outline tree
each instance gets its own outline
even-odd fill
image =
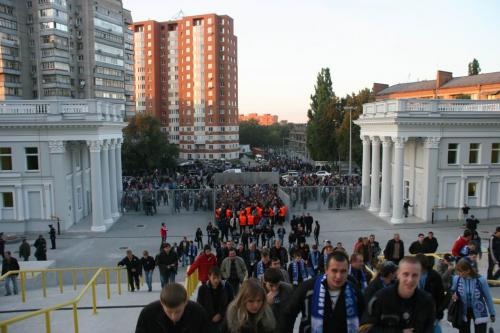
[[[474,75],[476,75],[480,73],[481,71],[480,64],[479,66],[479,61],[475,58],[474,57],[473,61],[468,64],[468,74],[469,76]]]
[[[178,147],[169,143],[167,135],[161,131],[161,126],[159,120],[149,115],[143,115],[139,114],[134,117],[130,118],[128,126],[123,130],[124,136],[124,140],[122,152],[124,169],[130,175],[150,173],[156,169],[164,170],[168,169],[172,170],[176,165],[176,159],[178,156]]]
[[[290,127],[292,125],[286,124],[276,124],[268,126],[259,125],[257,121],[253,119],[240,122],[239,127],[239,134],[240,144],[248,144],[253,147],[258,147],[262,148],[269,147],[277,148],[283,145],[283,138],[289,137]]]
[[[353,93],[341,99],[340,104],[340,109],[343,110],[345,106],[355,107],[356,109],[352,110],[352,122],[353,120],[352,128],[352,160],[360,166],[362,158],[362,142],[360,136],[360,127],[353,122],[362,114],[363,107],[362,109],[363,104],[375,101],[375,97],[368,87],[356,93]],[[349,112],[346,110],[345,112],[341,112],[342,116],[341,126],[336,129],[337,145],[339,160],[348,161],[349,157]]]
[[[332,161],[336,160],[337,154],[336,150],[335,127],[337,119],[336,110],[337,99],[332,88],[332,82],[329,68],[322,68],[320,73],[318,73],[317,80],[314,93],[311,97],[311,105],[308,111],[307,144],[313,160],[325,160]]]

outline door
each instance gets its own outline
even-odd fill
[[[28,194],[29,214],[30,219],[40,219],[42,218],[41,205],[41,197],[40,192],[36,191],[29,191]]]
[[[457,184],[455,183],[447,183],[446,186],[446,191],[445,195],[446,201],[446,207],[458,207],[458,203],[456,201],[456,190]]]

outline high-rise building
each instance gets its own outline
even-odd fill
[[[136,22],[132,26],[135,48],[135,94],[136,112],[146,113],[156,116],[161,122],[163,131],[168,133],[170,142],[178,144],[181,159],[238,159],[239,151],[238,102],[237,39],[234,34],[233,19],[226,15],[207,14],[187,17],[176,20],[163,22],[151,21]]]
[[[127,29],[132,22],[130,11],[124,9],[121,0],[29,0],[25,1],[13,0],[0,0],[0,99],[52,99],[56,98],[101,99],[121,105],[121,109],[133,115],[133,33]]]

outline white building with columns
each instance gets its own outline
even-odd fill
[[[362,205],[382,217],[390,218],[391,223],[405,223],[403,207],[404,200],[410,200],[409,214],[424,221],[431,221],[433,212],[435,221],[461,218],[461,208],[466,202],[471,208],[470,213],[481,219],[500,217],[500,102],[484,100],[450,100],[400,99],[370,103],[363,105],[363,113],[356,122],[361,128],[361,137],[363,141],[362,186]]]
[[[116,105],[94,100],[24,100],[0,102],[0,231],[13,232],[48,231],[48,225],[59,219],[61,230],[65,230],[78,223],[90,219],[92,231],[106,231],[120,216],[119,197],[122,190],[121,171],[121,159],[122,129],[127,125],[123,120],[123,114]]]

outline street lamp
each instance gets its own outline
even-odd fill
[[[348,110],[350,115],[349,124],[349,168],[349,178],[351,181],[352,173],[352,110],[354,110],[357,108],[352,106],[351,106],[348,106],[344,107],[344,110]]]

